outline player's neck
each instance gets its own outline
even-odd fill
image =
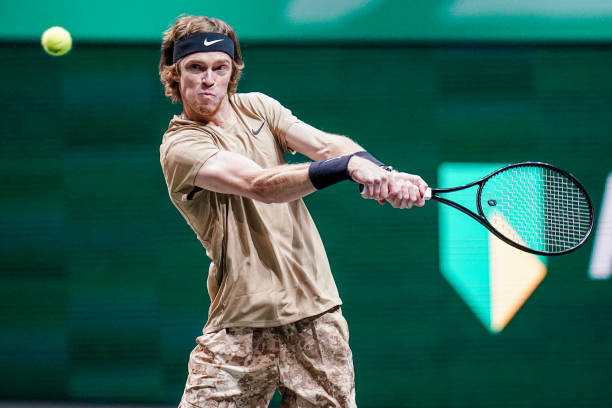
[[[209,116],[207,121],[217,126],[221,127],[228,122],[233,121],[233,111],[229,102],[229,98],[226,96],[219,105],[218,109],[210,116]]]

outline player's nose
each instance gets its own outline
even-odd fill
[[[213,75],[211,70],[207,70],[203,72],[202,77],[202,81],[204,84],[209,86],[214,84],[214,80]]]

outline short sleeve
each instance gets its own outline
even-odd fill
[[[287,108],[282,105],[276,100],[261,94],[265,98],[263,99],[269,115],[269,125],[274,134],[279,138],[281,143],[285,150],[287,145],[285,137],[288,130],[293,124],[300,122],[298,118]]]
[[[301,122],[292,112],[276,100],[262,93],[254,92],[253,93],[241,94],[244,98],[242,102],[255,112],[266,120],[273,134],[279,141],[284,151],[289,151],[286,140],[286,134],[288,130],[293,124]]]
[[[163,171],[170,194],[187,194],[191,192],[195,186],[196,175],[203,164],[211,157],[216,154],[219,150],[212,138],[201,132],[197,132],[193,134],[185,135],[178,134],[172,137],[160,147],[160,158]]]

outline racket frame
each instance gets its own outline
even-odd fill
[[[594,224],[594,213],[591,200],[584,186],[571,174],[550,164],[541,162],[522,162],[505,166],[476,181],[460,186],[449,188],[441,188],[431,189],[431,198],[454,208],[469,216],[488,229],[491,233],[504,242],[518,249],[538,255],[549,256],[553,256],[562,255],[574,251],[585,243],[592,231]],[[512,168],[523,167],[530,167],[528,166],[544,167],[562,174],[570,180],[580,189],[587,201],[590,211],[590,224],[588,230],[580,242],[574,246],[565,250],[556,252],[539,251],[522,245],[507,238],[491,225],[484,215],[481,203],[481,196],[483,188],[487,181],[497,174]],[[445,198],[437,195],[439,193],[450,193],[470,188],[478,185],[478,189],[476,195],[476,205],[478,214],[462,205]]]

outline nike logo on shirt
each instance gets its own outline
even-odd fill
[[[259,128],[260,129],[255,130],[251,129],[253,134],[254,136],[255,134],[255,136],[259,134],[263,127],[265,123],[265,121],[264,121]]]
[[[208,41],[206,37],[203,44],[207,47],[216,43],[217,43],[224,40],[222,39],[215,40],[211,41]]]

